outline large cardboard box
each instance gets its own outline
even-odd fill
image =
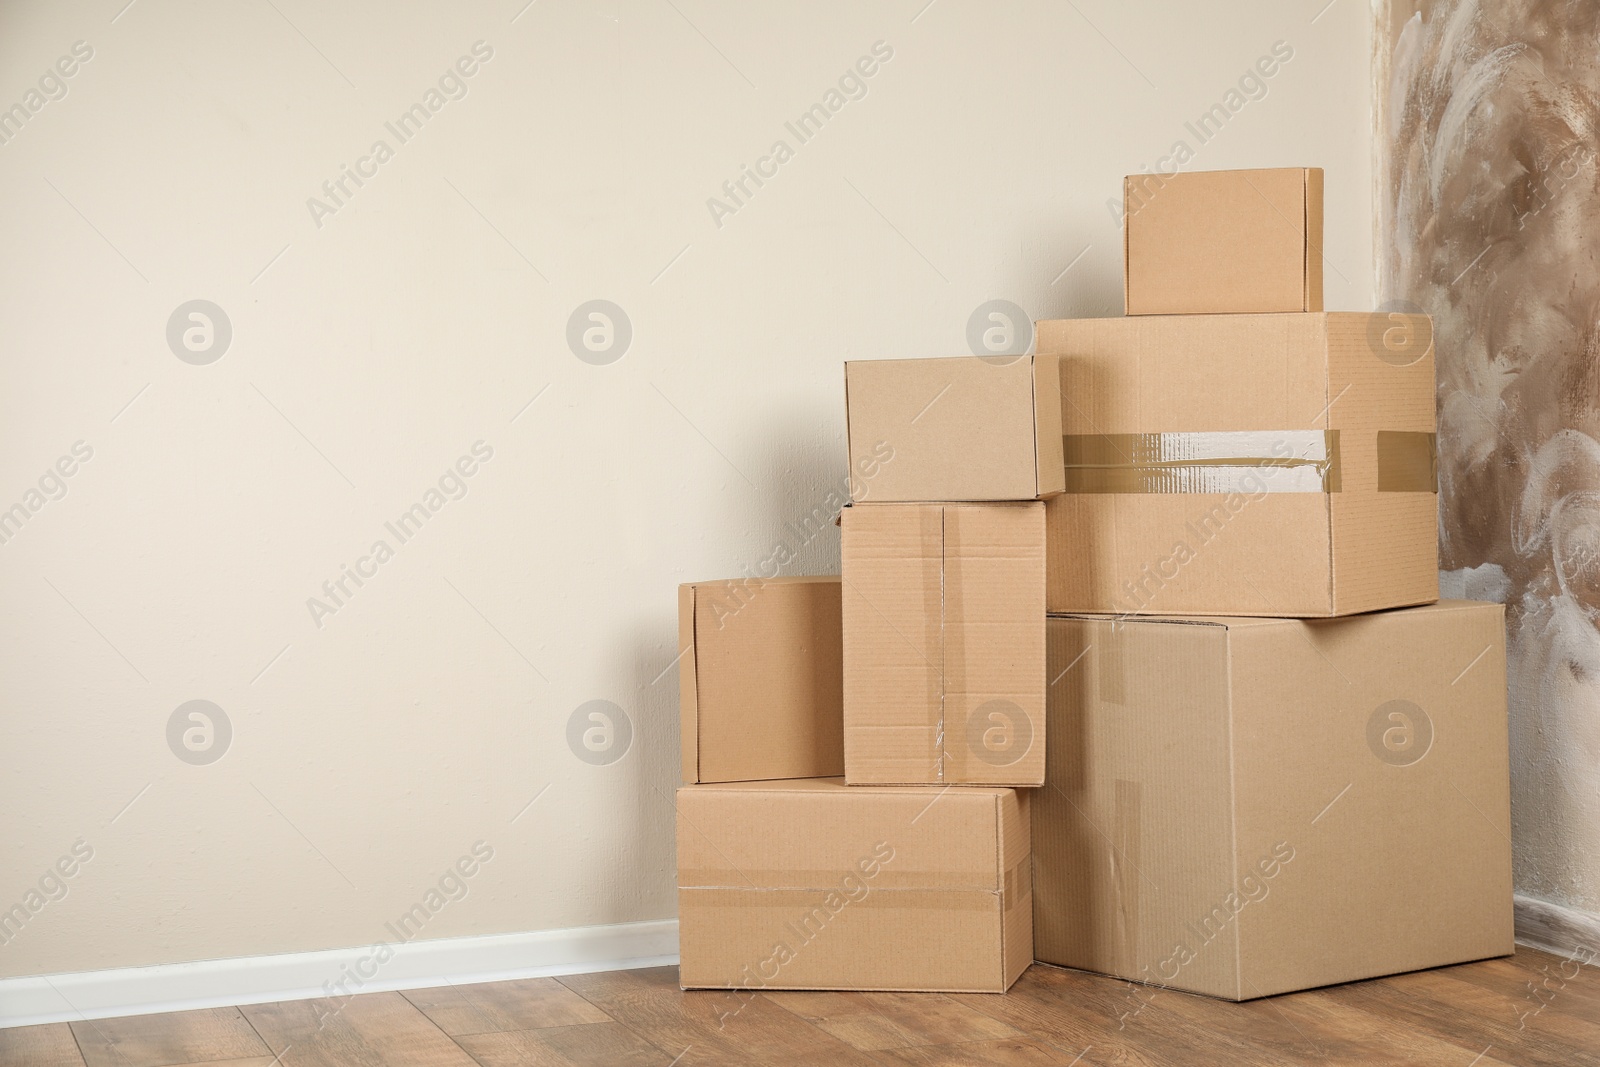
[[[1049,774],[1033,808],[1036,959],[1234,1001],[1511,953],[1513,933],[1503,609],[1499,604],[1449,601],[1429,606],[1334,620],[1183,618],[1051,618],[1049,625],[1051,672]],[[1136,1014],[1149,995],[1130,992],[1129,1011]]]
[[[986,504],[856,504],[842,512],[845,774],[851,784],[966,784],[1037,786],[1043,781],[1045,733],[1044,712],[1044,506],[1036,501]]]
[[[764,989],[827,989],[1004,992],[1032,961],[1028,799],[1011,789],[851,788],[838,779],[684,787],[677,792],[681,985],[685,988],[725,988],[738,991],[733,1002]]]
[[[1434,364],[1429,319],[1423,315],[1321,313],[1272,315],[1207,315],[1040,321],[1038,348],[1060,357],[1066,492],[1047,502],[1049,538],[1048,606],[1051,612],[1335,616],[1437,600]]]
[[[898,360],[851,361],[845,364],[848,443],[853,501],[961,501],[1026,500],[1046,497],[1062,490],[1060,397],[1054,361],[1033,356],[988,356]]]
[[[680,585],[679,594],[681,772],[685,783],[820,777],[843,774],[842,653],[840,579],[836,576],[718,581]]]
[[[1316,168],[1297,168],[1131,175],[1124,180],[1125,304],[1127,315],[1304,312],[1322,311],[1323,172]]]

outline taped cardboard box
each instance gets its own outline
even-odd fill
[[[851,784],[936,784],[1038,786],[1043,780],[1045,736],[1044,707],[1044,506],[1039,501],[984,504],[855,504],[842,512],[845,774]]]
[[[1028,799],[1011,789],[853,788],[836,779],[683,787],[677,794],[677,853],[679,865],[680,978],[683,988],[728,988],[730,1011],[762,989],[798,989],[1004,992],[1032,961]]]
[[[854,361],[845,363],[847,419],[852,501],[963,501],[1026,500],[1046,497],[1061,491],[1060,402],[1055,360],[1034,356],[989,356],[899,360]]]
[[[1052,612],[1336,616],[1437,600],[1434,361],[1430,322],[1426,315],[1321,313],[1273,315],[1204,315],[1043,321],[1036,330],[1040,350],[1060,356],[1066,492],[1047,502],[1049,545],[1048,607]]]
[[[683,782],[690,783],[821,777],[843,774],[842,653],[840,579],[836,576],[716,581],[679,586],[680,726]]]
[[[1235,1001],[1512,953],[1513,931],[1503,607],[1450,600],[1435,605],[1334,620],[1183,618],[1055,618],[1049,621],[1051,672],[1049,773],[1033,807],[1037,960]],[[1149,994],[1129,993],[1128,1012],[1136,1014]]]
[[[1124,183],[1125,305],[1127,315],[1304,312],[1322,311],[1323,172],[1318,167],[1132,175]]]

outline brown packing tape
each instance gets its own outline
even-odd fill
[[[1378,492],[1437,492],[1437,437],[1435,433],[1404,431],[1377,431]]]
[[[678,880],[680,889],[727,889],[814,893],[834,890],[845,891],[844,880],[849,877],[873,890],[919,890],[994,891],[995,870],[896,871],[885,865],[872,878],[851,870],[829,869],[769,869],[687,868],[679,871]]]
[[[1242,491],[1318,491],[1310,487],[1277,487],[1268,479],[1246,485],[1241,476],[1251,471],[1307,468],[1320,477],[1320,492],[1341,492],[1343,456],[1338,429],[1322,431],[1290,431],[1267,436],[1304,447],[1310,433],[1322,436],[1323,446],[1317,458],[1264,454],[1226,455],[1227,438],[1243,435],[1170,433],[1065,435],[1063,440],[1068,493],[1220,493]],[[1437,434],[1423,431],[1377,431],[1378,492],[1437,492]]]
[[[1285,431],[1072,434],[1062,436],[1067,493],[1145,494],[1149,493],[1336,492],[1341,489],[1339,430],[1291,430]],[[1293,477],[1280,477],[1279,472],[1289,472]]]

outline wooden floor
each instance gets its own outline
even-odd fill
[[[674,967],[354,996],[343,1001],[302,1001],[0,1030],[0,1063],[8,1067],[272,1067],[474,1067],[662,1067],[791,1065],[923,1067],[1102,1064],[1434,1064],[1462,1067],[1600,1064],[1600,970],[1524,948],[1513,957],[1234,1005],[1044,966],[1032,967],[1008,995],[773,993],[744,998],[723,992],[680,993]]]

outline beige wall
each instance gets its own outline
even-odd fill
[[[0,108],[22,103],[61,57],[93,49],[0,149],[0,305],[5,357],[0,403],[0,505],[27,517],[0,547],[0,701],[6,720],[0,908],[27,903],[60,858],[73,872],[0,948],[0,977],[370,944],[479,842],[494,853],[423,926],[427,938],[669,918],[674,911],[671,794],[677,775],[674,585],[744,572],[787,544],[797,573],[834,570],[838,535],[790,529],[843,478],[841,359],[963,353],[973,309],[998,297],[1037,317],[1120,313],[1120,235],[1107,206],[1122,176],[1188,142],[1194,168],[1315,163],[1327,169],[1329,307],[1371,307],[1369,12],[1363,4],[1237,0],[1221,4],[889,4],[535,3],[452,5],[107,2],[0,7]],[[622,359],[596,366],[576,358],[564,338],[574,308],[599,297],[625,308],[634,335]],[[568,748],[568,717],[589,700],[614,701],[632,721],[632,747],[608,765],[584,763]],[[232,726],[223,758],[195,766],[169,749],[168,719],[187,700],[214,701]],[[220,360],[186,363],[167,343],[168,317],[195,298],[223,308],[233,335]],[[1295,55],[1203,146],[1184,125],[1220,101],[1278,40]],[[385,128],[479,42],[489,56],[406,144]],[[385,529],[477,444],[491,455],[405,544]],[[805,145],[784,128],[875,49],[887,59]],[[717,220],[706,202],[783,138],[794,153],[738,210]],[[394,552],[343,604],[314,621],[308,600],[382,538]],[[306,203],[382,138],[394,153],[329,214]]]

